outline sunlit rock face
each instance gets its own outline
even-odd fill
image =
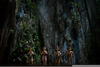
[[[56,48],[57,44],[59,47],[60,52],[61,50],[62,55],[61,60],[61,64],[67,64],[68,62],[68,58],[66,54],[67,47],[71,47],[75,54],[74,57],[73,64],[87,64],[87,59],[88,53],[90,50],[91,41],[89,37],[90,35],[91,37],[91,28],[90,22],[91,24],[93,23],[89,21],[93,21],[92,20],[90,17],[92,13],[89,9],[91,8],[90,4],[88,4],[88,2],[92,3],[93,3],[93,1],[91,2],[89,0],[83,1],[85,0],[71,0],[73,1],[67,0],[41,0],[39,6],[39,11],[40,15],[39,15],[41,32],[43,43],[46,47],[49,55],[48,56],[48,62],[49,60],[48,64],[55,64],[55,59],[54,52]],[[74,2],[74,5],[69,3]],[[77,15],[76,17],[74,16]],[[95,4],[91,4],[93,5]]]

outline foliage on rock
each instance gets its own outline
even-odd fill
[[[34,58],[33,57],[34,63],[32,64],[36,64],[37,63],[36,60],[37,58],[41,58],[40,54],[41,50],[41,45],[38,35],[38,27],[36,23],[35,22],[35,17],[34,13],[35,9],[38,9],[38,2],[32,2],[29,0],[27,0],[22,2],[22,0],[21,1],[19,0],[18,0],[18,4],[20,5],[22,6],[20,6],[18,7],[24,6],[22,5],[27,5],[25,6],[26,8],[23,7],[25,10],[24,9],[25,13],[24,11],[25,16],[17,18],[16,20],[17,20],[21,19],[19,25],[20,23],[19,28],[19,30],[16,29],[17,33],[19,32],[19,34],[16,34],[16,36],[15,45],[10,57],[10,62],[8,63],[13,64],[28,64],[28,59],[27,52],[29,51],[29,47],[31,47],[33,52],[35,53]],[[11,30],[10,29],[11,33],[16,32],[12,30]],[[31,19],[30,17],[29,19],[30,15],[32,15]],[[31,8],[31,12],[30,10]]]

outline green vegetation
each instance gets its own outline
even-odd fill
[[[26,0],[26,4],[25,2],[26,6],[26,11],[27,13],[32,15],[32,18],[35,18],[34,14],[36,13],[34,11],[38,10],[38,6],[39,2],[40,1],[32,2],[28,0]],[[31,12],[31,13],[30,14],[30,12]]]
[[[79,3],[78,3],[74,6],[78,7],[79,5]]]
[[[69,19],[67,19],[66,22],[68,26],[72,26],[70,24],[72,21]]]
[[[65,21],[70,23],[70,20],[68,19]]]
[[[38,1],[36,2],[35,3],[28,0],[26,0],[26,3],[25,0],[22,4],[20,1],[21,0],[18,0],[18,4],[22,5],[20,6],[26,5],[25,12],[25,16],[21,18],[22,20],[20,22],[19,30],[15,29],[17,30],[14,30],[10,29],[11,34],[12,33],[16,32],[16,31],[20,33],[21,34],[16,34],[14,47],[10,55],[11,55],[10,58],[10,62],[8,63],[13,64],[28,64],[28,58],[27,54],[29,50],[29,47],[31,47],[33,52],[35,53],[34,58],[33,57],[34,63],[32,64],[36,64],[37,62],[36,63],[36,58],[41,58],[41,54],[40,56],[41,50],[41,45],[38,34],[38,29],[37,31],[38,27],[37,24],[34,22],[33,22],[35,18],[34,10],[35,12],[38,8]],[[30,13],[30,8],[31,9],[31,15]],[[30,15],[33,17],[29,18],[31,16]],[[17,20],[20,19],[19,17]]]
[[[72,39],[68,38],[67,38],[68,41]]]
[[[74,19],[78,16],[76,14],[71,17]]]
[[[21,4],[20,0],[18,0],[18,3]]]
[[[72,15],[72,19],[75,19],[77,16],[77,14],[75,14],[75,11],[73,11],[71,12],[73,16]]]
[[[69,2],[73,5],[74,5],[74,2]]]
[[[14,30],[10,29],[10,32],[13,33],[14,33]]]
[[[96,0],[97,4],[99,1],[100,0]]]
[[[37,57],[40,58],[40,52],[41,52],[41,48],[40,45],[42,45],[40,44],[39,37],[38,37],[38,32],[36,30],[35,31],[33,31],[33,37],[31,37],[31,39],[29,38],[30,36],[29,35],[32,34],[32,33],[29,31],[30,29],[28,28],[28,25],[26,25],[25,23],[23,23],[23,28],[25,29],[21,33],[23,33],[23,34],[21,34],[21,38],[20,38],[19,45],[18,44],[15,45],[15,48],[13,49],[12,56],[11,56],[11,63],[13,63],[13,64],[28,64],[28,58],[27,55],[26,55],[29,50],[28,46],[32,47],[33,52],[35,53],[34,60],[36,60]],[[32,43],[32,41],[35,42],[35,44]],[[34,63],[36,63],[35,61]],[[33,40],[31,41],[31,40]],[[31,42],[30,42],[31,41]]]

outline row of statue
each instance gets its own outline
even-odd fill
[[[68,51],[66,51],[66,53],[68,57],[69,66],[70,65],[72,65],[73,57],[74,53],[75,52],[71,51],[71,46],[70,48],[69,46]],[[46,47],[43,47],[43,51],[41,52],[43,65],[47,65],[47,56],[48,52],[46,51]],[[54,52],[54,55],[56,55],[56,60],[55,61],[56,65],[60,65],[60,60],[61,52],[59,51],[59,47],[57,45],[56,52]],[[31,48],[30,46],[29,48],[29,52],[27,54],[28,56],[28,60],[29,64],[33,64],[33,57],[34,53]]]

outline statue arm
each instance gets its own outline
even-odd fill
[[[66,51],[66,52],[68,56],[68,51]]]
[[[34,54],[34,52],[32,51],[33,56]]]
[[[28,56],[30,54],[30,50],[27,54]]]
[[[45,53],[48,54],[47,50]]]

